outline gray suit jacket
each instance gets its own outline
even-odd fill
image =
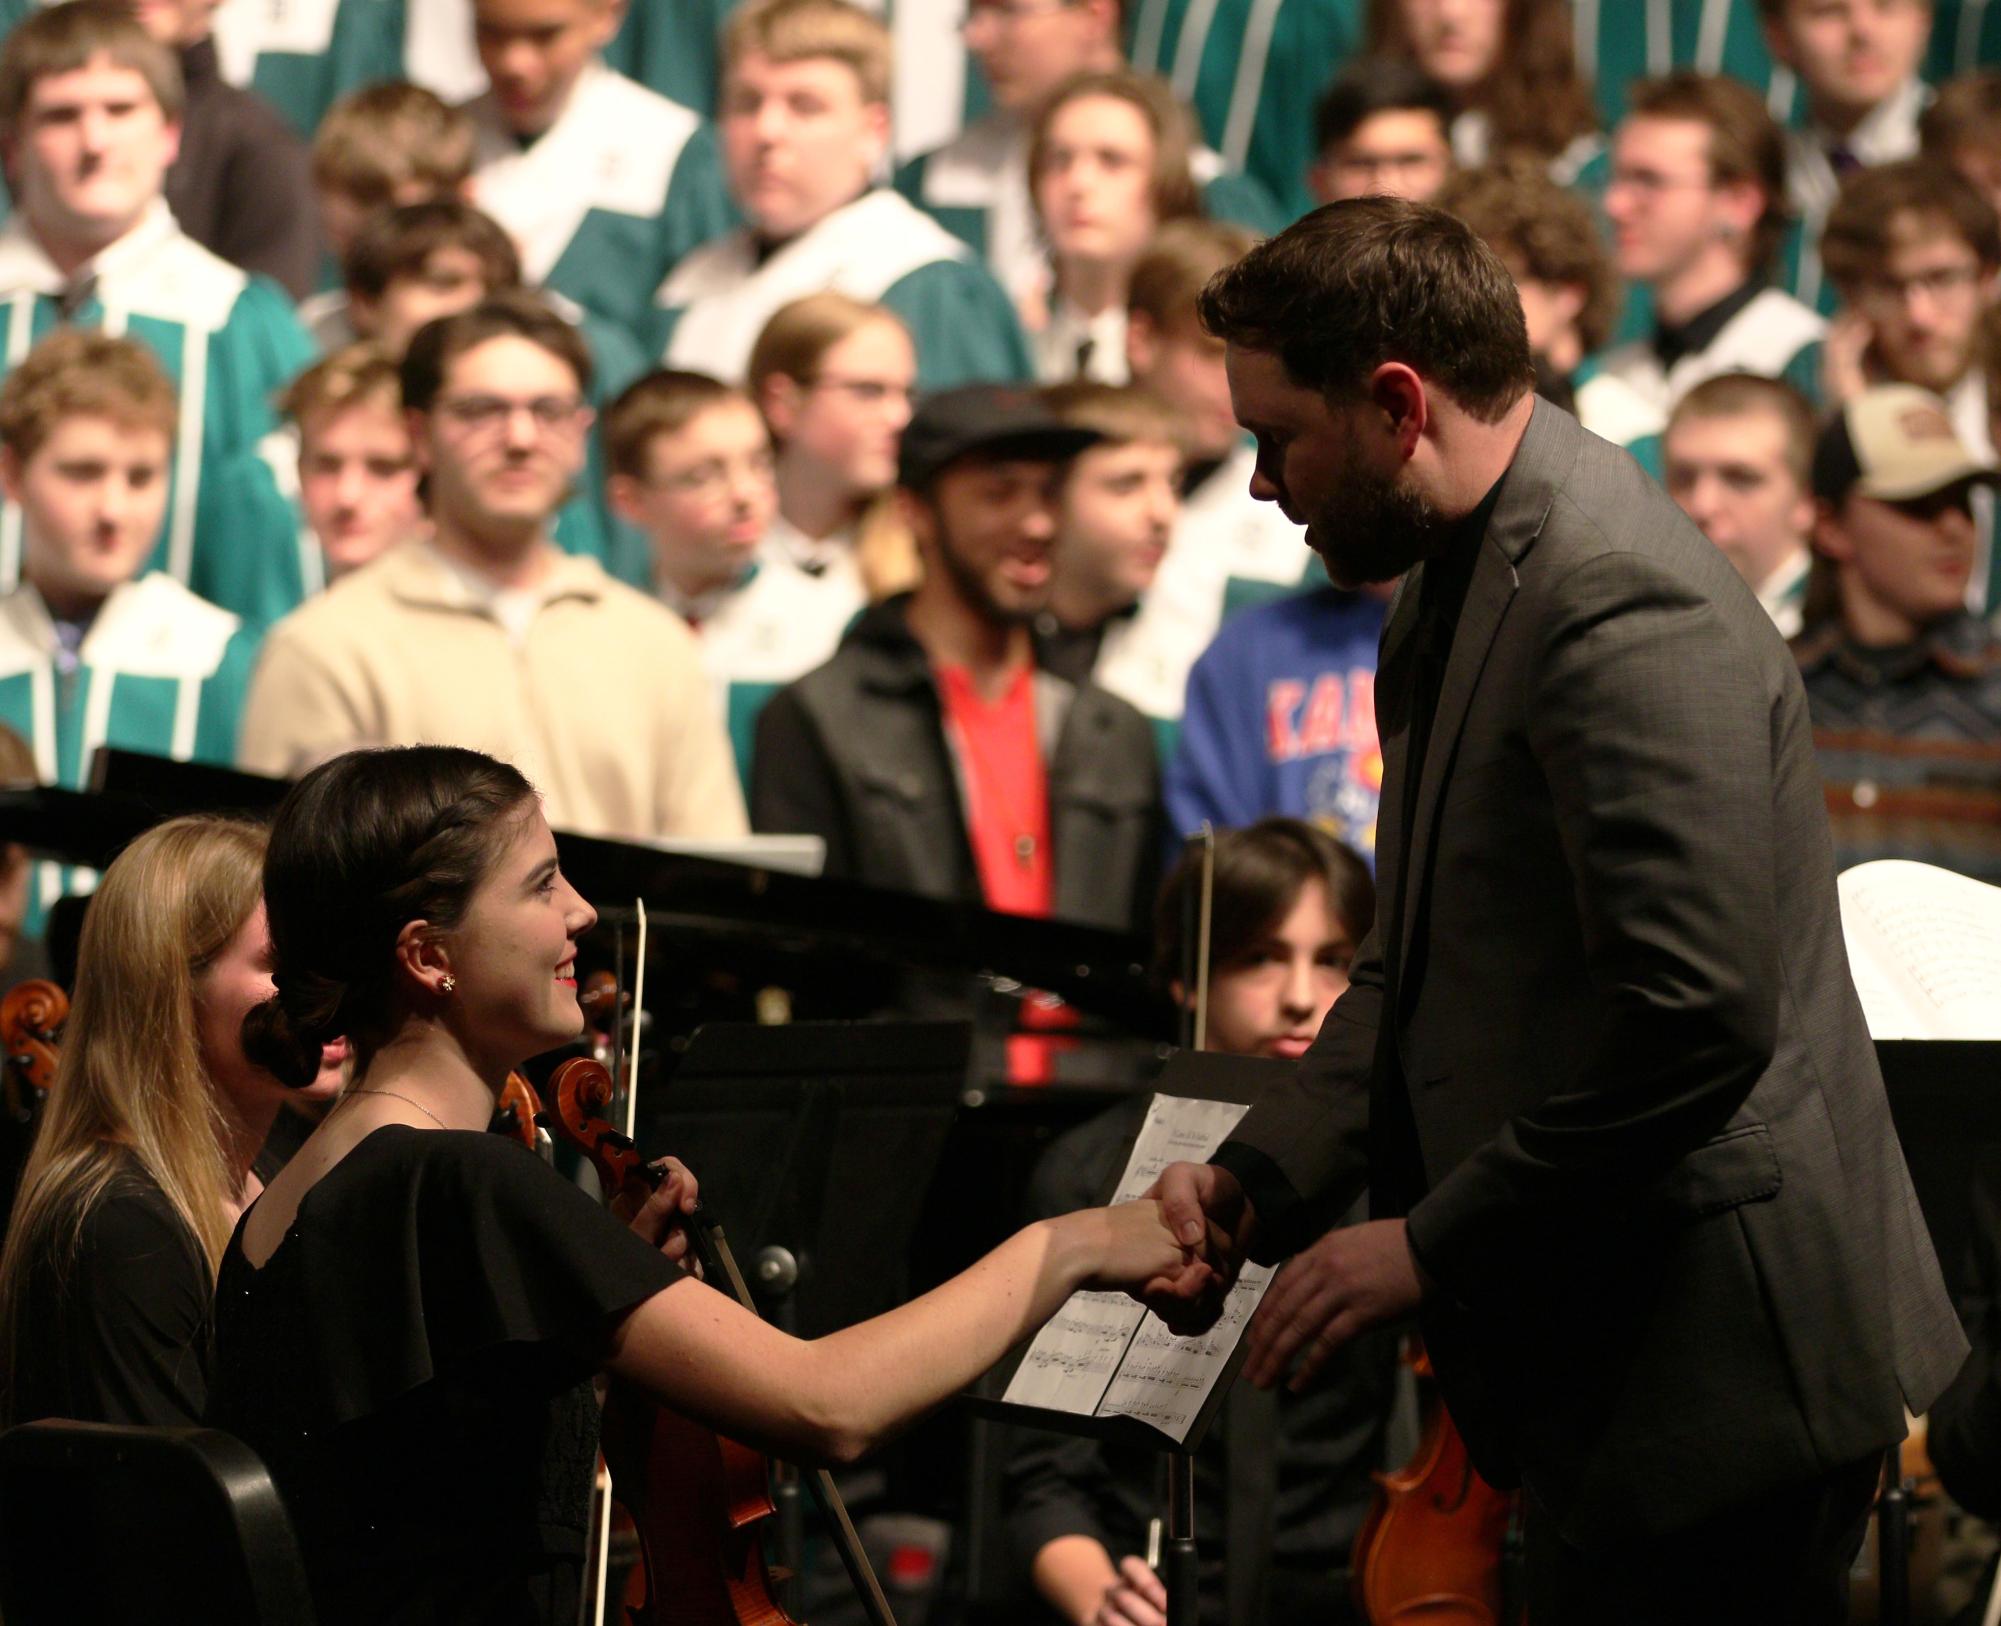
[[[1402,839],[1416,606],[1410,581],[1386,624],[1376,698],[1386,767],[1378,850],[1379,917],[1342,996],[1291,1086],[1254,1110],[1217,1160],[1238,1169],[1272,1226],[1259,1255],[1289,1251],[1386,1168],[1422,1171],[1384,1201],[1407,1213],[1413,1250],[1441,1287],[1424,1312],[1430,1348],[1453,1413],[1489,1477],[1527,1482],[1569,1540],[1589,1548],[1658,1534],[1892,1443],[1952,1378],[1966,1352],[1906,1171],[1844,954],[1826,817],[1796,665],[1740,578],[1637,465],[1558,409],[1539,402],[1479,547],[1428,742],[1408,851]]]

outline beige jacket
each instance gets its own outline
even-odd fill
[[[268,637],[249,688],[238,758],[249,771],[292,777],[347,749],[397,744],[446,743],[476,748],[514,763],[541,790],[551,825],[580,833],[631,838],[739,836],[748,829],[739,782],[692,634],[665,606],[610,578],[595,561],[563,555],[542,587],[543,600],[519,645],[462,578],[426,543],[413,541],[391,551],[278,622]]]

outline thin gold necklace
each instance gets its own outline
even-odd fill
[[[441,1129],[449,1128],[437,1115],[420,1102],[399,1093],[379,1088],[365,1088],[350,1091],[351,1098],[366,1095],[385,1097],[397,1100],[414,1107],[432,1120]]]

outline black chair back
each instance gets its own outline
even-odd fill
[[[0,1435],[0,1617],[10,1626],[81,1621],[177,1626],[311,1626],[313,1615],[304,1569],[288,1515],[267,1470],[252,1449],[227,1434],[203,1428],[154,1428],[52,1420],[21,1425]]]

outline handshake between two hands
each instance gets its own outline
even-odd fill
[[[1310,1386],[1333,1354],[1361,1331],[1415,1312],[1426,1288],[1407,1240],[1404,1220],[1366,1222],[1332,1230],[1286,1261],[1251,1321],[1243,1377],[1266,1390],[1291,1374],[1288,1387],[1296,1392]],[[1149,1279],[1134,1294],[1178,1334],[1198,1333],[1214,1323],[1256,1232],[1256,1212],[1233,1173],[1213,1164],[1173,1163],[1141,1199],[1158,1201],[1162,1222],[1184,1250],[1185,1262],[1174,1273]]]

